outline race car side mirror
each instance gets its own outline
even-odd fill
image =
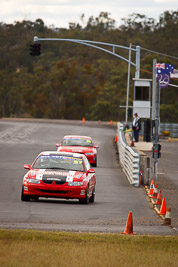
[[[61,143],[57,143],[56,146],[57,147],[61,146]]]
[[[29,164],[25,164],[24,167],[24,169],[28,169],[31,170],[31,166]]]
[[[87,172],[87,174],[91,173],[95,173],[95,170],[93,169],[89,169]]]
[[[94,148],[98,149],[100,147],[98,145],[94,145]]]

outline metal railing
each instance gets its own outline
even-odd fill
[[[159,130],[159,134],[161,135],[163,134],[164,136],[164,132],[169,132],[168,135],[173,138],[178,138],[178,123],[160,123]],[[140,135],[143,136],[144,136],[144,124],[142,121],[141,126]],[[128,122],[127,124],[131,130],[132,127],[132,122]]]
[[[140,183],[140,156],[138,152],[127,144],[125,138],[125,134],[123,130],[123,124],[119,123],[118,124],[117,126],[118,140],[117,142],[119,154],[119,158],[121,166],[127,178],[130,183],[131,184],[137,187],[139,187]]]
[[[164,133],[162,134],[164,134],[165,131],[169,132],[168,135],[173,138],[178,138],[178,124],[176,123],[160,123],[160,134]]]

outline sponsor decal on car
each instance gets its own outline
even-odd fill
[[[61,181],[61,178],[46,178],[46,180],[51,181]]]
[[[37,174],[36,177],[37,180],[42,180],[43,176],[42,174]]]
[[[70,173],[68,172],[54,171],[46,171],[41,174],[46,175],[53,175],[66,176]]]
[[[75,171],[69,171],[69,173],[66,179],[66,182],[72,182],[75,174],[77,172]]]
[[[81,190],[80,196],[81,195],[85,195],[85,190]]]
[[[88,143],[92,143],[90,142],[92,141],[87,139],[86,142]]]

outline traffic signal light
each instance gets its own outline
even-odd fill
[[[161,149],[161,145],[159,144],[158,144],[158,158],[161,158],[161,151],[160,153]]]
[[[152,153],[153,151],[152,155],[154,159],[155,157],[156,156],[156,158],[161,158],[161,151],[160,153],[161,149],[161,145],[159,144],[155,145],[154,143],[153,148]],[[156,155],[157,154],[157,157]]]
[[[35,44],[31,44],[30,47],[30,55],[35,56],[37,56],[41,54],[41,44],[39,43],[33,43]]]

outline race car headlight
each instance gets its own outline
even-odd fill
[[[85,153],[85,155],[96,155],[93,153]]]
[[[29,178],[31,179],[27,179],[27,182],[30,183],[36,184],[40,184],[40,180]]]
[[[71,186],[82,186],[83,184],[83,182],[79,182],[75,181],[77,182],[68,182],[68,185]]]

